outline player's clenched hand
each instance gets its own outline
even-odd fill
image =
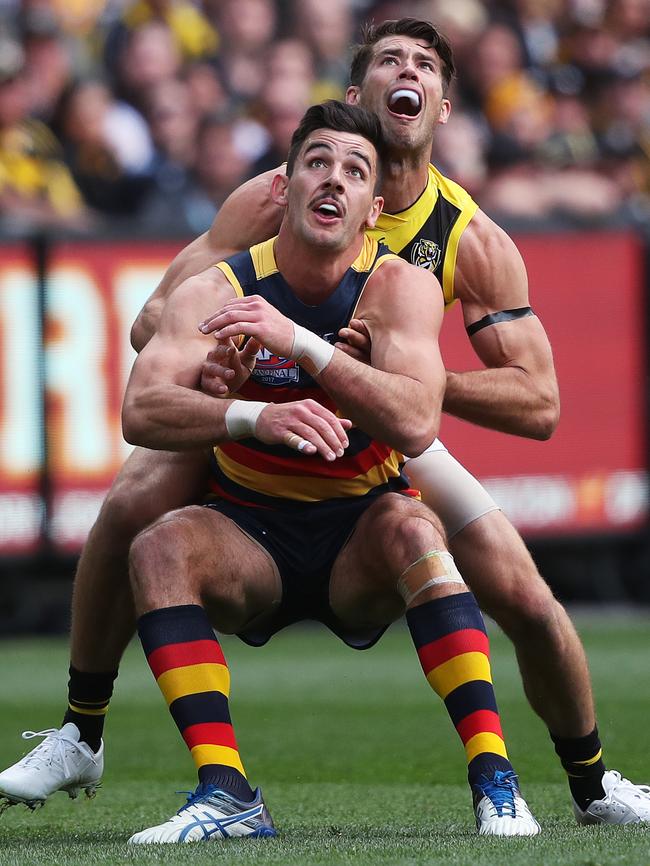
[[[294,323],[260,296],[253,295],[229,300],[222,308],[199,325],[199,329],[203,334],[212,333],[220,340],[236,337],[241,334],[254,338],[272,353],[284,358],[291,357],[294,340]]]
[[[238,350],[232,338],[224,340],[219,340],[217,347],[209,352],[203,364],[200,385],[202,391],[216,397],[224,397],[239,390],[249,377],[255,366],[256,357],[262,346],[253,338],[249,339],[241,350]]]
[[[299,401],[280,404],[269,404],[260,414],[256,422],[255,437],[261,441],[270,444],[284,444],[306,455],[318,454],[330,462],[342,456],[349,443],[346,432],[352,425],[351,420],[340,418],[311,398]]]
[[[347,327],[340,329],[338,335],[341,341],[336,343],[335,347],[352,357],[366,364],[370,364],[371,342],[370,334],[365,323],[361,320],[357,319],[351,319]]]

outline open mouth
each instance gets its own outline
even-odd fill
[[[400,116],[409,117],[413,118],[418,116],[421,110],[421,98],[418,92],[410,89],[402,88],[393,92],[390,96],[388,102],[388,108],[391,113]]]
[[[337,219],[343,216],[342,209],[339,203],[333,199],[329,198],[327,199],[323,199],[316,203],[312,209],[321,219],[330,220]]]

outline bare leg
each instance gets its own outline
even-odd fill
[[[444,548],[440,523],[431,512],[420,504],[401,497],[385,496],[367,510],[335,564],[330,585],[331,607],[348,626],[377,624],[393,618],[402,596],[395,591],[398,583],[407,601],[406,620],[428,683],[443,700],[464,747],[478,828],[481,834],[500,835],[535,835],[541,830],[520,794],[517,778],[508,759],[491,680],[488,637],[476,601],[460,578]]]
[[[78,564],[72,600],[71,663],[77,670],[89,672],[113,671],[117,669],[123,653],[135,630],[135,617],[128,575],[128,551],[133,538],[143,529],[167,511],[198,500],[205,488],[206,456],[202,453],[179,453],[157,452],[136,448],[123,466],[105,500],[97,520],[90,533]]]
[[[228,706],[230,677],[225,658],[211,626],[211,621],[223,631],[239,631],[252,620],[272,611],[281,599],[281,582],[275,564],[267,552],[243,533],[228,517],[206,508],[188,507],[164,516],[135,539],[131,552],[131,573],[140,639],[153,673],[198,771],[201,819],[227,817],[219,811],[225,792],[243,804],[252,804],[247,817],[260,813],[265,835],[273,835],[273,825],[248,782],[236,743]],[[132,841],[181,841],[182,822],[173,821],[137,835]],[[229,824],[229,831],[241,836],[252,832],[244,826],[239,833]],[[192,814],[190,808],[188,832],[192,832]]]
[[[556,737],[581,737],[594,730],[595,716],[589,671],[584,649],[571,621],[539,573],[520,536],[502,512],[491,511],[468,525],[450,540],[450,546],[458,566],[475,595],[482,610],[493,618],[514,643],[526,695],[532,707]]]

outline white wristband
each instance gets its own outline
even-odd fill
[[[258,418],[261,413],[269,404],[264,402],[240,400],[235,400],[227,409],[225,415],[225,422],[227,433],[232,440],[255,436],[256,423]]]
[[[304,327],[293,323],[294,331],[294,337],[291,354],[291,358],[303,366],[310,375],[318,375],[329,363],[335,351],[334,347],[318,336]]]

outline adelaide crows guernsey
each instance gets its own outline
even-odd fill
[[[445,305],[449,306],[454,300],[454,275],[459,241],[462,234],[479,207],[461,186],[441,175],[435,167],[430,164],[427,186],[415,203],[405,210],[395,214],[381,213],[375,227],[367,233],[384,243],[395,253],[412,264],[431,270],[442,285]]]
[[[223,499],[250,506],[281,508],[295,507],[302,503],[371,496],[388,491],[408,490],[409,485],[401,470],[402,455],[357,428],[348,431],[349,446],[342,457],[330,463],[319,456],[303,455],[284,445],[267,445],[254,438],[225,442],[214,448],[213,470],[210,486],[212,492]],[[320,304],[311,307],[298,299],[277,269],[274,253],[274,238],[216,265],[231,284],[238,296],[259,294],[286,316],[329,342],[335,342],[340,328],[346,326],[354,313],[368,278],[384,261],[397,258],[385,246],[366,236],[361,252],[331,295]],[[239,394],[247,399],[279,403],[312,398],[335,413],[337,408],[333,401],[308,373],[294,361],[276,356],[263,349],[258,355],[255,368]]]

